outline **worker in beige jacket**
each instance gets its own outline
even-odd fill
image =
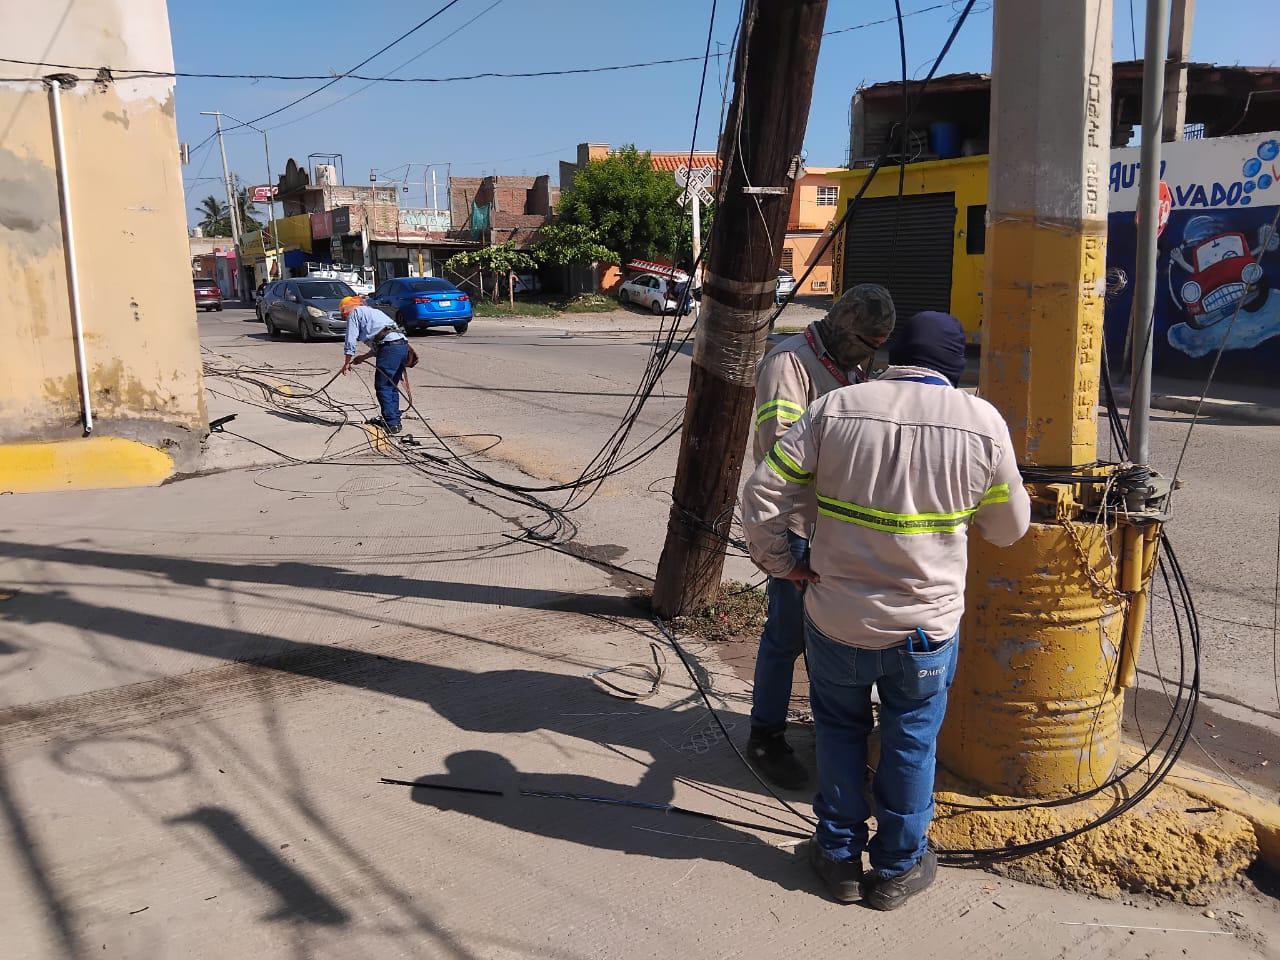
[[[816,731],[819,788],[813,804],[818,821],[809,859],[836,899],[849,903],[864,893],[869,906],[891,910],[933,882],[937,862],[924,839],[932,816],[936,741],[955,669],[964,594],[969,526],[995,545],[1010,545],[1028,530],[1030,509],[1005,423],[991,404],[955,388],[964,364],[965,337],[959,322],[948,314],[924,313],[900,323],[889,345],[890,367],[873,382],[836,390],[818,399],[770,449],[745,486],[742,517],[752,558],[769,576],[803,585],[811,705]],[[880,697],[881,754],[873,785],[877,833],[868,846],[868,808],[863,792],[873,684]],[[812,497],[818,510],[810,563],[793,555],[788,540],[791,520]],[[862,853],[866,848],[872,869],[863,891]]]
[[[818,396],[862,380],[862,370],[893,329],[895,317],[893,302],[885,287],[864,283],[845,292],[823,319],[811,323],[806,330],[781,342],[761,361],[756,374],[756,425],[753,448],[757,466],[776,442]],[[795,757],[785,737],[795,662],[805,645],[801,586],[787,579],[771,578],[767,587],[768,611],[756,658],[747,757],[769,781],[788,789],[802,788],[809,779],[806,769]],[[799,560],[807,556],[810,535],[816,518],[816,506],[811,500],[789,518],[787,537],[790,553]]]

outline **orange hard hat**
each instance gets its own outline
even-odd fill
[[[363,303],[363,298],[359,296],[347,296],[340,301],[339,308],[341,314],[344,318],[348,316],[353,309]]]

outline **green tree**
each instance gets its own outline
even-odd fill
[[[480,274],[480,287],[485,290],[484,276],[487,272],[492,278],[492,283],[488,286],[495,302],[498,298],[500,280],[506,282],[508,297],[513,300],[512,276],[518,273],[531,271],[537,268],[538,264],[534,257],[516,248],[512,241],[502,243],[472,251],[455,254],[445,262],[445,267],[459,275],[478,270]]]
[[[229,205],[210,194],[199,203],[198,211],[202,217],[199,225],[207,236],[233,236]],[[236,194],[242,232],[246,233],[262,229],[262,223],[256,216],[250,196],[248,188],[239,185],[239,179],[233,176],[233,181],[237,186]]]
[[[248,188],[240,185],[236,195],[242,231],[247,232],[262,229],[263,223],[257,217],[250,196]]]
[[[212,195],[208,195],[199,203],[198,210],[202,217],[199,224],[206,236],[225,236],[230,235],[230,223],[227,204]]]
[[[671,175],[653,170],[650,154],[628,144],[605,158],[590,162],[575,174],[572,191],[562,194],[558,211],[561,222],[589,228],[601,244],[617,253],[622,263],[638,257],[687,260],[691,247],[691,226],[689,214],[678,202],[682,191]]]
[[[574,223],[554,222],[540,228],[538,241],[532,249],[532,255],[541,263],[554,266],[588,265],[599,262],[616,263],[619,259],[617,253],[600,243],[595,231],[589,227]]]

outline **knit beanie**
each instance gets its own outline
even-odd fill
[[[888,343],[889,363],[896,365],[924,367],[942,374],[955,386],[964,370],[966,339],[963,327],[957,318],[947,313],[932,311],[923,311],[897,324]]]

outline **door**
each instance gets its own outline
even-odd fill
[[[394,317],[396,306],[392,301],[395,291],[396,284],[392,281],[388,281],[379,286],[371,296],[370,304],[378,309],[389,317]]]
[[[898,317],[907,318],[925,309],[950,313],[953,257],[957,223],[954,193],[947,192],[882,198],[862,199],[847,224],[843,277],[843,291],[859,283],[875,283],[885,286],[892,296]]]
[[[293,281],[285,284],[283,298],[278,302],[281,320],[278,324],[283,329],[300,332],[300,315],[303,308],[297,284]]]
[[[277,329],[289,330],[288,321],[285,309],[286,305],[284,298],[287,284],[283,282],[276,282],[269,288],[272,292],[268,312]]]

